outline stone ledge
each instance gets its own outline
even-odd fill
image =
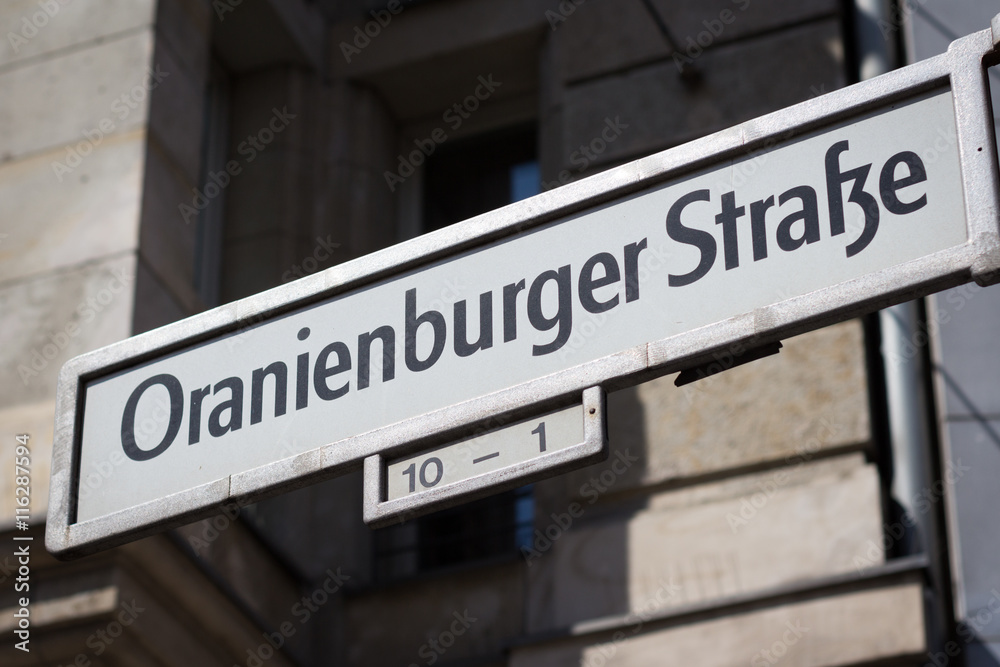
[[[769,639],[780,639],[789,621],[817,629],[816,635],[803,635],[802,651],[794,651],[794,641],[785,646],[787,665],[843,665],[888,659],[917,658],[927,649],[922,608],[923,579],[927,558],[920,556],[897,560],[859,574],[840,575],[777,587],[751,595],[736,596],[706,604],[696,604],[647,615],[639,612],[580,623],[560,630],[536,634],[510,644],[511,666],[552,665],[575,665],[588,658],[604,657],[602,664],[639,664],[667,646],[678,664],[725,665],[748,660],[770,647]],[[885,618],[887,626],[865,625],[865,618]],[[855,640],[849,649],[836,639],[848,634]]]

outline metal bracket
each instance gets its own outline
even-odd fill
[[[781,342],[775,342],[756,347],[739,354],[731,354],[727,360],[717,359],[681,371],[674,380],[675,386],[680,387],[756,360],[777,354],[783,346]]]

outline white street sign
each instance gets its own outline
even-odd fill
[[[85,553],[201,516],[226,501],[247,501],[356,468],[368,457],[392,459],[465,437],[488,418],[522,419],[595,386],[615,389],[738,352],[962,282],[995,280],[1000,257],[997,229],[997,169],[982,59],[993,47],[989,30],[956,42],[948,54],[758,119],[135,338],[71,360],[61,375],[47,545],[57,556]]]

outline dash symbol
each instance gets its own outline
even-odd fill
[[[475,464],[500,456],[500,452],[498,451],[472,460],[474,465]]]

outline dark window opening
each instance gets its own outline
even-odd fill
[[[443,568],[515,555],[532,541],[534,505],[531,485],[425,516],[402,524],[374,531],[374,574],[376,580],[385,581]],[[540,193],[540,176],[537,158],[537,135],[533,126],[504,130],[473,138],[442,144],[424,165],[423,232],[429,232]]]
[[[503,206],[541,192],[536,147],[537,137],[533,127],[501,131],[478,137],[442,144],[424,165],[423,232],[429,232]]]

